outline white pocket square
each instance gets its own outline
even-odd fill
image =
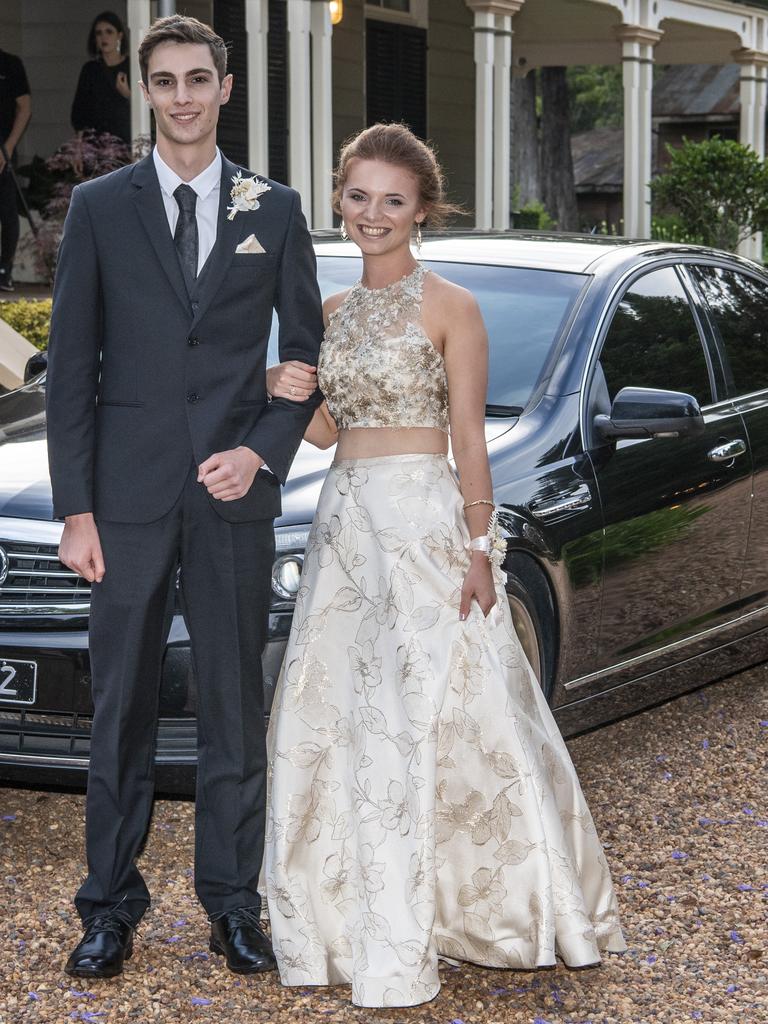
[[[265,253],[265,250],[254,234],[251,234],[238,245],[235,251],[236,254],[252,253],[251,254]]]

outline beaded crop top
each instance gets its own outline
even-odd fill
[[[429,427],[448,432],[448,386],[443,358],[428,338],[422,326],[421,313],[423,282],[428,271],[419,264],[409,275],[388,286],[371,291],[358,282],[331,316],[320,351],[318,363],[318,382],[338,429],[357,427],[383,427],[390,428]]]

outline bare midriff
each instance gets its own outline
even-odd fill
[[[341,460],[392,455],[419,454],[437,454],[448,455],[448,434],[437,428],[423,427],[391,428],[387,427],[353,427],[339,431],[335,460]]]

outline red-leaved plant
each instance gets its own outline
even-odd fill
[[[142,157],[150,150],[149,138],[140,138],[132,151],[129,145],[113,135],[86,130],[78,133],[59,148],[46,162],[46,169],[57,177],[48,200],[41,211],[42,218],[36,234],[29,234],[24,241],[24,246],[32,257],[37,272],[49,282],[53,280],[58,249],[73,189],[78,184],[101,176]]]

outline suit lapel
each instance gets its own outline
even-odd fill
[[[161,265],[170,283],[186,311],[190,311],[190,299],[169,226],[160,188],[151,154],[135,165],[131,180],[136,188],[133,198],[137,211]]]
[[[218,290],[231,264],[242,228],[242,221],[238,222],[237,216],[232,220],[227,219],[227,207],[229,203],[233,177],[237,172],[238,168],[222,154],[222,176],[220,190],[216,241],[199,280],[198,305],[194,318],[195,324],[203,316]]]

